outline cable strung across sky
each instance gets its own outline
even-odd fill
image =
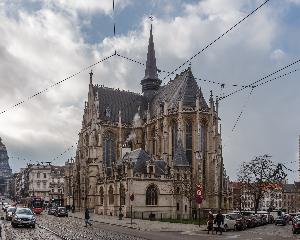
[[[244,90],[250,87],[255,86],[255,87],[263,85],[264,84],[256,84],[258,83],[265,80],[270,77],[296,64],[298,64],[300,63],[300,59],[297,60],[277,70],[276,71],[269,74],[250,84],[243,87],[242,88],[232,92],[226,95],[219,98],[219,100],[222,100],[226,98]],[[264,83],[270,82],[279,78],[281,78],[297,71],[299,70],[294,70],[292,71],[287,73],[276,77],[272,79],[268,80],[265,82]]]
[[[215,43],[222,38],[227,34],[230,32],[236,27],[243,22],[249,17],[255,13],[267,3],[271,0],[267,0],[265,1],[251,12],[226,31],[223,33],[217,38],[208,44],[203,48],[187,60],[182,64],[176,68],[164,77],[163,80],[170,76],[172,74],[173,74],[182,67],[188,63],[193,59],[203,52]]]
[[[62,80],[51,85],[47,88],[41,91],[36,93],[36,94],[29,96],[27,99],[20,102],[0,112],[0,116],[1,115],[19,106],[27,101],[28,101],[37,96],[48,91],[52,88],[72,78],[89,69],[90,69],[96,65],[105,61],[109,59],[114,56],[115,56],[116,53],[113,54],[100,60],[93,64],[86,67]]]

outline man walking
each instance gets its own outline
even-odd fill
[[[88,223],[90,226],[92,226],[92,223],[90,221],[90,216],[88,208],[86,208],[85,211],[85,226],[86,228]]]
[[[208,233],[208,235],[211,230],[213,235],[213,229],[214,217],[212,211],[209,211],[208,218],[207,227]]]
[[[217,224],[216,235],[219,230],[220,234],[221,236],[222,234],[222,230],[221,225],[224,225],[224,217],[221,213],[221,210],[219,210],[217,216],[216,214],[215,223]]]

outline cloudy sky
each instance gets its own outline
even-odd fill
[[[89,77],[87,71],[71,79],[28,101],[28,97],[42,90],[106,56],[110,55],[116,50],[123,55],[145,62],[150,22],[148,17],[153,14],[154,36],[158,67],[165,70],[172,70],[221,34],[262,3],[262,0],[185,0],[116,0],[114,14],[112,10],[112,0],[87,0],[83,1],[67,0],[0,0],[0,112],[25,99],[24,104],[0,115],[0,135],[7,146],[13,171],[17,171],[28,162],[51,161],[56,164],[61,164],[68,158],[74,155],[75,148],[69,148],[76,143],[81,124],[84,102],[87,97]],[[219,96],[238,89],[231,84],[246,85],[298,59],[300,55],[299,39],[300,13],[300,0],[271,0],[254,15],[192,61],[192,69],[195,77],[225,83],[224,90],[217,85],[202,81],[198,81],[207,99],[210,91]],[[290,182],[297,178],[298,138],[300,131],[300,94],[300,74],[297,72],[255,89],[241,118],[233,132],[234,123],[249,95],[248,89],[220,102],[220,112],[224,150],[224,159],[228,174],[234,179],[240,162],[251,160],[254,156],[269,153],[275,162],[283,162],[294,171],[289,173]],[[143,67],[115,57],[94,67],[94,82],[111,87],[141,92],[140,81],[143,76]],[[300,68],[298,63],[283,73]],[[113,22],[116,22],[116,37],[113,36]]]

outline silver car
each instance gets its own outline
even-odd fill
[[[12,217],[16,209],[16,207],[8,207],[6,211],[6,220],[10,221],[11,219],[12,221]]]
[[[14,214],[13,213],[12,221],[11,223],[12,227],[23,226],[35,228],[36,219],[34,213],[30,210],[32,209],[26,208],[17,208]]]

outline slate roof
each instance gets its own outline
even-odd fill
[[[198,85],[192,73],[191,68],[188,68],[179,75],[176,76],[174,80],[172,80],[166,85],[160,87],[152,101],[150,105],[150,111],[151,117],[156,116],[157,110],[164,101],[168,102],[168,109],[178,109],[179,101],[182,100],[183,102],[183,107],[196,107],[196,98],[199,97],[200,101],[200,108],[208,109],[208,106]]]
[[[283,187],[283,191],[286,192],[295,192],[296,188],[295,190],[295,185],[293,184],[284,184]]]
[[[165,161],[161,160],[153,160],[149,154],[144,150],[140,148],[125,154],[125,156],[116,164],[121,165],[124,160],[129,160],[134,164],[133,171],[135,175],[137,173],[142,174],[146,174],[147,172],[147,161],[153,161],[153,162],[155,166],[155,176],[160,176],[166,174],[166,165]]]
[[[119,90],[95,85],[94,90],[96,95],[98,92],[99,105],[99,109],[98,111],[100,115],[100,119],[104,120],[108,120],[114,122],[119,122],[118,116],[119,118],[119,110],[121,110],[122,123],[128,123],[128,124],[132,123],[133,119],[135,115],[138,111],[139,107],[142,114],[147,108],[147,104],[145,99],[143,96],[136,93],[124,91]],[[106,110],[108,106],[110,110],[110,117],[106,117]]]

